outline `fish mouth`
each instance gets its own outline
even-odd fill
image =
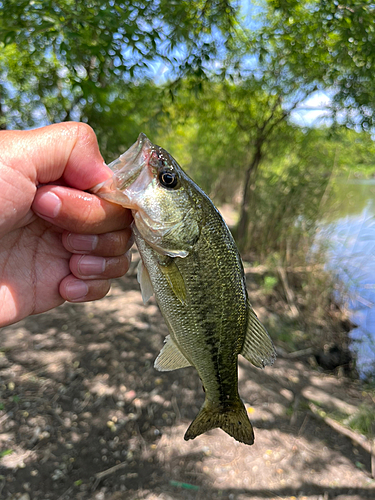
[[[151,155],[155,148],[154,146],[144,133],[140,133],[136,142],[121,156],[110,164],[109,167],[114,173],[114,181],[116,185],[116,188],[122,191],[126,190],[139,176],[143,168],[148,165]]]
[[[128,204],[125,199],[128,198],[129,187],[137,180],[146,166],[146,171],[152,154],[156,150],[153,144],[144,133],[140,133],[136,142],[124,153],[118,158],[108,165],[114,174],[111,178],[97,185],[89,191],[111,201],[116,202],[110,193],[122,192],[121,200],[116,201],[127,208],[133,208],[131,201]]]

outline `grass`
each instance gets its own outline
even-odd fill
[[[361,405],[357,413],[345,420],[345,422],[351,429],[356,431],[370,438],[375,438],[375,410],[366,405]]]

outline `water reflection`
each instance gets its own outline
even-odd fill
[[[351,313],[351,319],[359,327],[350,332],[354,342],[353,346],[358,353],[358,368],[362,376],[369,375],[375,376],[375,179],[371,180],[359,180],[336,184],[334,208],[326,225],[331,244],[330,248],[329,267],[335,270],[340,279],[345,283],[348,293],[348,302]]]

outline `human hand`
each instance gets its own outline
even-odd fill
[[[102,159],[93,130],[85,124],[69,122],[29,131],[0,131],[0,327],[15,322],[29,315],[45,312],[67,301],[80,302],[101,299],[110,289],[109,279],[121,276],[128,271],[130,260],[126,253],[132,245],[130,224],[132,220],[130,211],[119,206],[107,202],[85,191],[111,176],[111,172]]]

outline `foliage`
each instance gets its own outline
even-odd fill
[[[248,242],[242,249],[249,250],[259,257],[275,252],[280,256],[280,262],[290,261],[289,255],[295,255],[296,248],[301,255],[308,248],[315,233],[315,224],[320,216],[328,183],[332,175],[346,175],[360,156],[370,171],[373,143],[369,135],[344,129],[333,132],[329,129],[301,129],[288,122],[283,109],[276,96],[272,97],[254,84],[251,91],[247,94],[250,83],[246,81],[236,85],[228,82],[206,83],[199,96],[199,103],[188,89],[178,91],[174,103],[167,107],[155,139],[167,147],[182,165],[192,176],[214,199],[216,203],[234,202],[241,206],[246,168],[252,165],[257,139],[262,139],[262,159],[253,178],[247,205],[249,216],[247,230]],[[263,137],[259,131],[263,123],[267,127],[275,126]],[[301,246],[301,237],[309,235],[305,245]],[[252,95],[248,101],[245,95]]]
[[[361,405],[357,412],[352,416],[348,418],[346,423],[354,430],[358,431],[362,434],[371,438],[374,438],[374,433],[375,429],[374,426],[375,418],[375,414],[374,409],[369,406],[365,405]]]
[[[231,106],[241,92],[240,87],[226,81],[222,82],[205,82],[198,96],[191,92],[190,81],[181,87],[175,95],[174,101],[167,108],[162,127],[163,136],[160,140],[189,172],[197,183],[212,194],[216,186],[219,190],[216,194],[218,200],[224,200],[227,196],[232,194],[233,185],[238,184],[238,178],[243,168],[250,140],[249,135],[244,134],[237,126],[235,111]],[[230,182],[223,182],[223,176],[230,178]],[[225,193],[225,187],[229,184],[230,193]],[[255,115],[256,106],[254,101],[252,108]]]
[[[177,137],[188,133],[189,137],[187,146],[189,153],[185,163],[198,183],[215,195],[218,201],[229,197],[234,191],[238,192],[241,199],[238,238],[241,247],[245,249],[247,232],[250,216],[249,210],[251,191],[257,183],[257,171],[268,156],[270,149],[277,147],[280,155],[287,144],[278,139],[283,136],[283,128],[288,128],[287,120],[293,110],[310,90],[295,89],[292,95],[287,96],[274,91],[274,86],[278,85],[277,77],[272,78],[268,72],[261,79],[252,75],[235,82],[228,80],[212,80],[203,84],[198,98],[191,91],[189,82],[176,93],[173,105],[169,107],[169,117],[174,129],[167,135]],[[164,138],[164,143],[168,147],[170,142]],[[174,146],[172,142],[170,149],[174,154]]]
[[[374,78],[375,54],[375,5],[369,0],[349,0],[345,2],[321,0],[268,0],[266,4],[268,9],[261,31],[260,38],[266,56],[274,52],[283,53],[284,67],[297,79],[301,78],[306,82],[316,81],[321,88],[334,89],[334,110],[336,114],[340,111],[339,119],[353,125],[361,125],[365,130],[374,126],[375,94]]]
[[[209,70],[211,58],[215,58],[226,52],[226,48],[235,30],[235,20],[238,6],[227,0],[185,1],[150,0],[118,3],[111,0],[94,0],[84,3],[67,0],[57,2],[53,0],[41,1],[8,0],[0,3],[0,68],[1,82],[0,91],[2,125],[20,126],[37,124],[44,121],[55,122],[72,119],[89,121],[91,111],[104,111],[100,104],[103,94],[113,101],[118,91],[131,81],[160,76],[166,71],[175,79],[187,74],[194,74],[202,79]]]
[[[217,203],[235,200],[239,208],[240,216],[236,235],[241,248],[261,256],[274,252],[281,263],[288,263],[296,252],[307,251],[332,172],[353,175],[353,171],[370,175],[374,170],[374,143],[369,135],[343,130],[303,130],[292,125],[289,119],[294,109],[318,88],[336,88],[335,103],[359,110],[362,124],[366,129],[372,119],[366,115],[372,100],[373,33],[372,4],[350,0],[343,7],[338,2],[281,0],[270,0],[260,4],[258,19],[239,23],[240,3],[223,0],[182,2],[153,0],[118,3],[110,0],[92,0],[85,5],[72,1],[11,0],[0,5],[0,127],[29,127],[42,123],[74,119],[88,122],[95,129],[105,160],[110,161],[124,151],[142,131],[170,151],[199,184],[212,195]],[[356,120],[360,116],[348,114],[346,118]]]
[[[280,261],[288,265],[296,261],[296,253],[306,255],[314,234],[314,230],[321,208],[321,204],[330,178],[333,162],[328,153],[322,146],[318,139],[320,132],[313,130],[304,133],[299,130],[289,126],[289,130],[285,130],[282,142],[289,144],[283,155],[279,155],[279,151],[273,150],[269,155],[269,160],[259,171],[256,188],[252,192],[249,210],[251,214],[251,220],[249,228],[249,248],[257,255],[264,256],[275,251]]]
[[[4,457],[13,453],[13,450],[11,449],[7,449],[0,452],[0,459]]]
[[[107,93],[101,93],[99,102],[87,112],[89,124],[93,127],[97,135],[101,151],[108,162],[113,160],[125,151],[136,140],[139,133],[144,132],[152,138],[156,138],[159,127],[165,113],[163,101],[164,89],[157,86],[151,82],[144,82],[136,85],[131,83],[117,90],[115,98]]]
[[[264,278],[263,285],[264,291],[267,293],[273,291],[278,282],[278,279],[274,276],[265,276]]]
[[[249,216],[246,232],[247,240],[241,249],[262,260],[268,255],[275,255],[278,265],[303,265],[316,233],[317,222],[325,216],[325,210],[332,212],[338,208],[328,204],[329,196],[333,189],[341,189],[339,184],[329,182],[332,178],[353,175],[372,175],[374,168],[373,158],[374,143],[369,133],[340,128],[302,129],[294,125],[283,116],[284,112],[276,97],[270,96],[254,84],[251,91],[247,93],[250,83],[246,81],[237,84],[225,82],[205,82],[197,100],[188,87],[178,89],[173,102],[165,108],[155,135],[152,139],[165,146],[203,189],[207,191],[217,204],[235,203],[238,210],[242,203],[246,168],[252,165],[256,143],[261,125],[265,123],[268,127],[277,123],[267,136],[262,138],[262,157],[251,180],[252,184],[247,205]],[[246,95],[252,96],[247,101]]]
[[[341,130],[327,137],[327,146],[334,150],[335,154],[335,168],[337,171],[337,175],[349,178],[358,177],[367,177],[374,176],[375,172],[375,143],[370,133],[364,132],[358,132],[343,127]]]

